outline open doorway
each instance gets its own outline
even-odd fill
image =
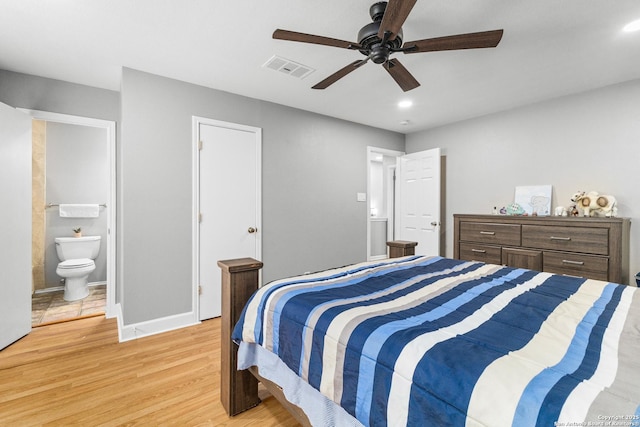
[[[31,110],[23,110],[33,118],[33,243],[32,322],[34,326],[79,318],[101,313],[111,318],[115,313],[115,122]],[[95,269],[88,277],[90,294],[81,300],[68,302],[63,299],[64,283],[57,275],[56,268],[59,262],[54,241],[55,237],[71,237],[79,227],[84,235],[99,236],[101,241],[99,253],[95,260]],[[99,209],[95,218],[62,218],[58,213],[60,204],[97,204]]]
[[[388,258],[386,242],[394,240],[395,232],[395,171],[397,158],[403,156],[404,152],[373,147],[367,147],[367,199],[368,203],[367,218],[367,259],[372,260]]]

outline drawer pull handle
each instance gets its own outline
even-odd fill
[[[481,253],[486,253],[486,250],[474,249],[472,247],[471,251],[472,249],[472,252]]]
[[[495,232],[487,231],[480,231],[480,234],[489,235],[495,235]]]
[[[550,240],[558,240],[565,241],[569,241],[572,239],[569,237],[564,237],[550,236]]]
[[[584,265],[584,262],[582,261],[563,260],[562,260],[562,263],[566,264],[577,265]]]

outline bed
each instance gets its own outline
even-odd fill
[[[409,256],[373,262],[368,262],[272,282],[257,289],[257,271],[263,264],[249,259],[218,262],[223,271],[223,344],[222,401],[231,415],[258,404],[255,375],[306,425],[489,426],[619,425],[640,426],[640,293],[635,287],[510,267],[438,257]]]

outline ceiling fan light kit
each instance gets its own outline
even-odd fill
[[[403,36],[402,27],[417,0],[390,0],[386,2],[376,2],[369,9],[370,16],[373,21],[360,29],[357,43],[326,37],[278,29],[273,34],[273,38],[277,39],[322,45],[360,51],[366,58],[362,60],[355,61],[344,67],[312,87],[314,89],[325,89],[369,61],[383,66],[404,92],[417,88],[421,85],[397,58],[389,59],[392,54],[401,52],[408,54],[448,50],[487,48],[496,47],[502,38],[503,29],[412,41],[403,44]]]

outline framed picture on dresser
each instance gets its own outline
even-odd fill
[[[551,212],[551,207],[552,185],[538,185],[536,186],[517,186],[515,189],[515,196],[514,201],[522,207],[527,215],[549,216]]]

